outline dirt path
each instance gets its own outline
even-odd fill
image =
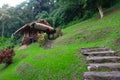
[[[53,48],[53,44],[54,40],[48,40],[48,42],[46,43],[44,48],[46,49],[50,49]]]
[[[28,45],[23,45],[19,47],[18,50],[21,50],[27,48]]]
[[[48,40],[48,42],[44,45],[44,49],[49,49],[53,48],[53,44],[54,40]],[[20,50],[24,49],[28,47],[28,45],[23,45],[19,47],[18,50]]]

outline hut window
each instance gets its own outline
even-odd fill
[[[24,32],[24,37],[29,37],[29,32]]]

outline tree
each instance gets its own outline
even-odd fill
[[[1,17],[0,15],[0,20],[2,24],[2,34],[1,35],[3,39],[4,36],[4,32],[5,24],[7,24],[7,23],[11,17],[8,12],[8,11],[2,8],[0,8],[0,13]]]
[[[97,0],[97,4],[100,16],[100,18],[103,18],[104,15],[102,7],[103,1],[104,0]]]
[[[37,14],[35,18],[38,19],[44,19],[49,17],[48,13],[45,11],[40,12],[42,13],[38,13],[38,16]]]
[[[51,7],[50,6],[52,5],[50,0],[29,0],[28,6],[30,6],[34,7],[34,14],[35,16],[39,13],[43,11],[49,12]]]

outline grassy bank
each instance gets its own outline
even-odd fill
[[[119,41],[120,35],[120,12],[118,9],[111,14],[106,16],[102,19],[99,19],[95,17],[91,19],[85,21],[74,25],[67,28],[63,30],[63,35],[64,36],[60,37],[54,41],[54,48],[47,50],[45,50],[39,47],[40,46],[36,43],[35,43],[31,45],[26,49],[20,51],[20,50],[15,49],[16,53],[15,57],[14,58],[14,63],[9,66],[8,67],[3,69],[3,68],[5,65],[4,64],[0,64],[0,80],[83,80],[82,77],[82,73],[86,71],[87,71],[86,66],[87,66],[87,62],[85,60],[84,56],[82,56],[80,52],[80,48],[85,47],[90,47],[103,46],[111,48],[117,51],[120,49],[120,39]]]

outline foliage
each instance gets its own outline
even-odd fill
[[[63,36],[56,39],[54,43],[54,48],[46,50],[40,48],[38,43],[31,44],[27,49],[21,50],[17,50],[18,48],[17,46],[15,49],[16,54],[14,58],[14,63],[12,64],[8,67],[4,69],[3,70],[4,64],[0,64],[0,80],[10,80],[8,79],[17,80],[21,80],[19,79],[26,80],[48,80],[46,79],[55,80],[79,80],[83,80],[82,77],[82,73],[86,71],[87,71],[87,64],[89,64],[85,61],[85,57],[80,53],[80,48],[90,47],[94,47],[103,46],[117,50],[120,50],[120,42],[116,43],[116,42],[120,37],[120,30],[119,32],[120,26],[120,11],[115,9],[115,11],[106,16],[102,19],[98,19],[96,16],[90,19],[80,23],[78,22],[77,24],[67,27],[69,28],[63,29]]]
[[[0,37],[0,50],[4,48],[9,48],[7,47],[14,46],[16,43],[15,38],[10,38]]]
[[[11,7],[8,5],[7,4],[2,6],[2,8],[0,8],[0,16],[1,14],[0,20],[0,24],[1,28],[0,29],[0,33],[6,37],[10,37],[13,32],[14,34],[15,30],[16,30],[25,24],[41,18],[46,19],[50,22],[53,27],[57,28],[59,26],[63,26],[67,24],[72,21],[78,20],[78,19],[82,20],[82,21],[87,19],[93,16],[98,10],[97,11],[97,6],[98,2],[96,1],[100,1],[103,3],[100,3],[103,7],[105,9],[110,7],[114,5],[120,1],[118,0],[104,0],[106,1],[100,0],[30,0],[28,1],[24,1],[24,2],[20,4],[15,7]],[[9,34],[8,32],[9,30]],[[5,15],[2,15],[3,14]]]
[[[48,18],[49,15],[48,14],[46,11],[42,11],[41,13],[37,13],[39,14],[34,18],[39,19],[43,19]]]
[[[8,48],[10,49],[5,49],[1,51],[0,56],[0,64],[3,63],[5,63],[7,66],[12,63],[13,59],[13,57],[15,54],[13,49],[11,48],[12,49]]]

